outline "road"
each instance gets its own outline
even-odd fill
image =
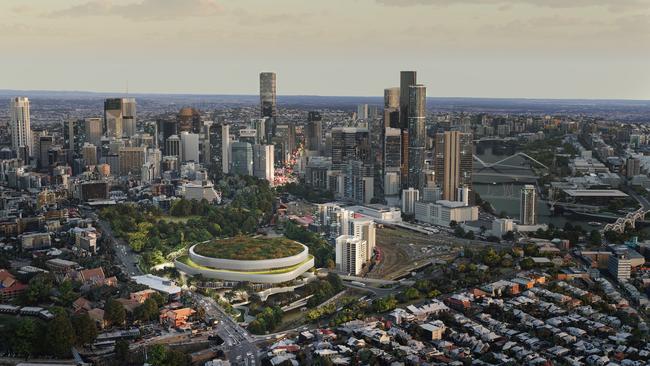
[[[220,308],[214,299],[190,291],[190,294],[196,303],[205,310],[206,320],[216,321],[217,323],[215,332],[225,341],[222,347],[229,360],[232,365],[238,365],[255,366],[260,364],[258,350],[255,344],[256,339],[247,331],[241,327],[229,316]]]
[[[255,366],[260,365],[258,350],[255,344],[256,339],[227,315],[218,305],[215,300],[190,291],[189,294],[198,305],[204,308],[207,318],[218,322],[214,330],[224,341],[222,348],[232,365]],[[84,210],[85,215],[94,219],[97,223],[98,227],[106,238],[108,243],[113,247],[117,261],[129,277],[141,275],[143,274],[138,265],[140,256],[132,252],[124,240],[115,237],[108,223],[99,219],[95,213],[88,210]]]
[[[96,219],[97,225],[111,244],[118,261],[128,276],[138,276],[143,274],[138,265],[141,256],[131,251],[131,250],[123,239],[115,237],[108,223],[103,220]]]

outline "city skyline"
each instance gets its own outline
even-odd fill
[[[0,5],[3,23],[0,45],[23,56],[4,60],[6,72],[3,88],[26,90],[69,90],[125,92],[142,93],[236,94],[255,95],[258,87],[257,73],[268,70],[278,74],[278,95],[323,95],[380,96],[384,89],[400,84],[394,73],[400,70],[418,70],[420,83],[426,85],[430,96],[506,98],[650,99],[650,76],[645,67],[649,50],[640,46],[650,41],[650,17],[646,0],[613,1],[581,1],[572,3],[527,1],[522,3],[504,0],[450,2],[446,1],[402,1],[312,2],[282,1],[271,4],[251,0],[237,5],[209,0],[131,0],[101,1],[72,0],[55,2],[34,1],[29,4],[9,0]],[[105,52],[112,47],[120,52]]]

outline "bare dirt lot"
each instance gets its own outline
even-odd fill
[[[368,274],[370,278],[393,279],[408,273],[414,268],[421,266],[434,260],[448,260],[455,257],[458,249],[448,245],[442,244],[440,238],[422,234],[404,229],[383,227],[377,230],[376,239],[376,245],[381,251],[381,261],[375,265]]]

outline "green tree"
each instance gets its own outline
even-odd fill
[[[97,328],[94,321],[86,314],[82,314],[72,318],[72,324],[75,331],[76,338],[75,336],[77,346],[78,345],[82,345],[89,344],[93,343],[97,336]]]
[[[165,366],[165,360],[167,355],[167,351],[164,345],[157,344],[150,347],[147,352],[147,362],[154,366]]]
[[[116,359],[122,363],[120,364],[125,364],[128,358],[130,352],[129,347],[129,343],[125,340],[118,340],[115,345],[114,352],[115,350]]]
[[[18,354],[24,357],[30,357],[36,351],[36,347],[38,336],[38,327],[35,321],[31,318],[22,318],[16,327],[12,338],[13,342],[13,350]]]
[[[134,312],[134,317],[139,320],[144,321],[149,321],[153,320],[157,318],[159,314],[159,309],[158,304],[155,299],[149,298],[144,301],[144,303],[137,307]]]
[[[38,304],[40,302],[47,301],[51,290],[53,285],[53,280],[52,276],[48,273],[40,273],[31,278],[28,288],[25,292],[23,296],[23,302],[30,305],[34,304]]]
[[[70,356],[71,347],[75,344],[75,333],[70,319],[64,309],[54,309],[55,317],[48,323],[45,341],[49,351],[53,355],[62,358]]]
[[[602,243],[602,236],[599,230],[592,230],[590,233],[589,240],[588,240],[591,245],[601,245]]]
[[[126,312],[122,304],[116,300],[111,298],[107,302],[105,306],[105,310],[104,319],[110,323],[111,325],[115,325],[120,326],[124,324],[126,317]]]

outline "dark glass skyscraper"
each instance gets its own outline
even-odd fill
[[[419,189],[423,187],[423,177],[422,172],[424,164],[424,152],[426,140],[426,88],[422,85],[413,85],[409,87],[408,128],[409,138],[408,183],[409,187]]]
[[[269,119],[265,126],[265,134],[268,142],[270,142],[275,133],[275,129],[277,113],[276,86],[276,74],[273,72],[262,72],[260,75],[260,99],[261,117],[268,117]]]

